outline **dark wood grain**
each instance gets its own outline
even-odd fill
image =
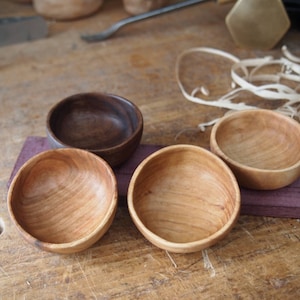
[[[47,134],[50,144],[53,148],[71,147],[83,149],[90,151],[102,157],[112,166],[119,165],[128,159],[139,145],[143,131],[143,118],[142,114],[137,106],[125,98],[115,95],[99,93],[83,93],[70,96],[57,103],[48,113],[47,122]]]

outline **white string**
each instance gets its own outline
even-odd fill
[[[282,51],[285,57],[289,60],[293,62],[300,63],[300,58],[292,54],[291,53],[288,49],[286,45],[283,45],[282,47]]]
[[[180,64],[183,58],[190,53],[201,52],[207,53],[223,57],[235,63],[239,62],[238,58],[224,51],[212,48],[202,47],[198,47],[196,48],[192,48],[187,50],[180,54],[176,62],[175,71],[176,79],[179,87],[182,93],[187,100],[200,104],[205,105],[219,107],[224,108],[233,109],[233,107],[237,110],[253,109],[255,107],[247,105],[244,103],[231,103],[231,99],[235,97],[235,93],[240,91],[240,89],[233,90],[234,92],[227,93],[226,97],[213,100],[205,100],[201,98],[195,96],[195,93],[201,91],[205,91],[206,94],[210,94],[206,87],[202,86],[195,88],[191,94],[186,91],[180,79]],[[245,73],[248,70],[244,69]]]
[[[195,103],[234,110],[256,109],[256,106],[249,105],[243,102],[233,103],[232,100],[238,96],[242,92],[247,91],[261,98],[269,100],[286,100],[287,102],[275,110],[293,118],[300,118],[300,64],[300,58],[294,55],[288,50],[286,46],[282,46],[282,52],[285,57],[274,59],[271,55],[263,58],[240,59],[233,55],[224,51],[212,48],[204,47],[191,48],[181,53],[178,57],[176,62],[175,71],[176,79],[179,87],[184,97],[188,100]],[[185,88],[180,79],[180,66],[183,59],[186,55],[197,52],[206,53],[222,57],[227,59],[233,63],[230,72],[232,83],[231,91],[216,99],[206,100],[195,95],[200,94],[206,96],[210,95],[209,90],[204,86],[195,87],[192,92],[188,93]],[[261,73],[264,67],[276,66],[280,66],[280,71],[276,73]],[[205,131],[205,127],[215,124],[219,118],[208,122],[199,124],[198,127],[201,131]],[[281,82],[283,80],[289,81],[294,87],[293,88]],[[260,82],[268,82],[268,83],[259,85]]]

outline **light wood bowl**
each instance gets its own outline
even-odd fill
[[[8,211],[13,222],[23,237],[31,244],[43,250],[60,253],[74,253],[87,249],[102,237],[109,228],[114,218],[117,206],[117,187],[115,177],[109,165],[101,158],[84,150],[76,149],[57,149],[43,152],[33,157],[22,166],[13,180],[8,192]]]
[[[196,146],[186,145],[175,145],[166,147],[154,153],[145,159],[136,169],[129,184],[128,195],[128,208],[133,221],[144,237],[159,248],[176,253],[186,253],[199,251],[214,244],[226,236],[234,225],[239,215],[240,207],[240,192],[238,184],[232,172],[224,162],[207,150]]]
[[[140,14],[153,10],[158,9],[166,5],[168,1],[169,0],[123,0],[123,6],[126,12],[130,13],[128,14],[136,15]]]
[[[35,9],[37,13],[47,18],[58,20],[70,20],[84,17],[92,14],[96,12],[103,4],[103,0],[33,0],[33,4]]]
[[[300,176],[300,124],[294,120],[279,113],[268,110],[260,109],[256,110],[235,112],[222,118],[213,127],[210,140],[211,151],[223,159],[229,166],[235,174],[240,185],[247,188],[262,190],[270,190],[280,188],[289,185]]]
[[[48,114],[46,123],[47,136],[52,148],[56,148],[73,147],[87,150],[96,154],[103,158],[113,167],[119,165],[129,159],[140,143],[143,131],[143,117],[138,107],[127,99],[116,95],[100,93],[83,93],[70,96],[62,100],[52,107]]]

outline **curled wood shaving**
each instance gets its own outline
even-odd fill
[[[176,268],[178,267],[176,263],[172,257],[167,250],[165,251],[168,257],[172,263],[175,269]]]
[[[263,58],[240,59],[233,55],[224,51],[212,48],[202,47],[192,48],[185,51],[178,56],[175,67],[175,74],[178,85],[184,97],[188,100],[199,104],[229,109],[230,110],[239,110],[256,109],[256,106],[249,105],[243,102],[232,102],[233,99],[239,96],[241,92],[249,92],[261,98],[269,100],[285,100],[286,102],[277,108],[276,111],[296,119],[300,120],[300,58],[292,54],[285,45],[282,48],[283,57],[275,60],[271,55]],[[182,60],[185,56],[195,52],[200,52],[219,56],[230,60],[232,63],[230,74],[232,81],[231,90],[224,95],[216,99],[207,100],[201,97],[210,95],[209,90],[204,85],[194,88],[192,92],[188,93],[180,79],[180,68]],[[264,68],[269,66],[278,66],[280,71],[275,73],[263,73]],[[205,131],[205,127],[213,125],[220,118],[198,125],[201,131]],[[290,82],[290,86],[282,82]]]

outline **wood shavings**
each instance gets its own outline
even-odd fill
[[[165,251],[168,257],[172,263],[175,269],[176,268],[178,267],[176,263],[172,257],[167,250]]]
[[[282,51],[285,57],[289,59],[291,61],[298,63],[300,63],[300,58],[295,56],[296,55],[290,54],[292,53],[288,50],[287,46],[283,45],[285,46],[282,46]]]
[[[185,51],[181,54],[179,56],[176,63],[175,70],[176,79],[180,89],[186,99],[190,101],[204,105],[206,105],[224,108],[232,109],[234,108],[238,110],[253,108],[252,106],[249,106],[243,103],[232,103],[231,101],[232,97],[229,94],[228,97],[222,97],[218,99],[209,100],[209,101],[196,96],[196,92],[200,91],[201,92],[205,91],[208,96],[209,92],[206,87],[202,86],[195,88],[191,94],[186,91],[180,79],[180,64],[182,60],[185,56],[189,54],[198,52],[202,52],[219,56],[226,58],[234,63],[238,63],[240,60],[236,57],[228,53],[221,50],[211,48],[201,47],[196,48],[192,48]]]
[[[32,287],[31,284],[31,282],[27,280],[26,281],[27,286]]]
[[[210,260],[206,249],[202,251],[203,262],[204,264],[204,268],[209,271],[210,275],[210,277],[214,277],[216,276],[216,272]]]
[[[275,60],[271,55],[263,58],[240,59],[233,55],[224,51],[212,48],[202,47],[188,49],[179,55],[176,62],[175,71],[176,79],[179,87],[184,97],[188,100],[199,104],[234,110],[258,109],[256,106],[249,105],[243,102],[232,102],[232,100],[238,97],[241,93],[246,91],[266,100],[286,100],[285,104],[278,107],[276,111],[296,119],[300,120],[300,58],[292,54],[285,45],[282,49],[283,56]],[[232,66],[230,72],[232,82],[230,91],[222,96],[215,99],[207,100],[202,97],[207,96],[211,94],[205,85],[194,88],[192,92],[188,93],[185,88],[180,79],[180,68],[182,60],[185,56],[197,52],[205,53],[222,57],[232,62]],[[217,122],[219,118],[208,122],[199,124],[198,127],[203,132],[207,126],[211,126]],[[268,67],[279,67],[279,72],[270,73]]]

